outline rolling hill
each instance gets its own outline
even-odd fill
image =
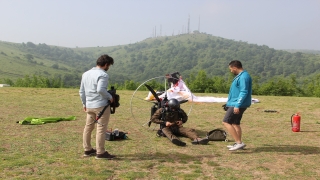
[[[291,51],[277,50],[264,45],[262,46],[241,41],[236,41],[203,33],[195,33],[191,34],[184,34],[173,36],[149,38],[137,43],[119,46],[103,47],[75,48],[67,48],[40,44],[36,45],[30,42],[20,44],[0,41],[0,72],[1,78],[9,78],[15,80],[22,77],[27,74],[38,74],[48,76],[63,76],[64,80],[75,81],[71,84],[76,85],[82,73],[95,65],[95,60],[102,54],[108,54],[114,58],[115,64],[108,72],[113,83],[121,83],[127,80],[132,80],[136,82],[141,82],[150,78],[163,75],[170,72],[178,71],[186,78],[197,74],[200,70],[204,70],[209,77],[216,76],[221,76],[228,77],[230,73],[227,68],[228,62],[234,59],[242,61],[244,66],[253,76],[258,78],[260,82],[264,82],[269,79],[277,76],[286,77],[293,75],[300,79],[315,75],[320,73],[320,55],[316,53],[305,53],[298,51]]]

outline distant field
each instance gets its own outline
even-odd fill
[[[233,139],[229,136],[230,142],[211,142],[207,145],[203,146],[192,145],[190,140],[186,138],[181,139],[187,143],[187,147],[178,147],[169,142],[167,138],[158,138],[153,130],[142,126],[145,120],[149,116],[151,104],[142,100],[134,99],[133,118],[131,110],[131,98],[134,91],[118,91],[121,97],[120,106],[112,116],[108,127],[130,132],[128,140],[120,141],[106,141],[106,149],[119,157],[113,160],[97,160],[93,157],[83,159],[82,137],[85,115],[83,111],[77,89],[56,89],[10,88],[0,88],[0,179],[7,179],[202,179],[320,179],[320,98],[256,96],[261,102],[253,105],[246,111],[242,121],[243,133],[243,140],[247,145],[246,149],[230,153],[225,146],[233,143]],[[188,103],[183,104],[184,109],[191,110],[189,120],[184,126],[193,127],[202,136],[214,128],[223,128],[221,121],[225,113],[221,107],[222,103]],[[15,122],[28,117],[67,117],[72,115],[76,116],[77,120],[40,125],[20,125]],[[301,112],[301,132],[295,133],[291,131],[290,116],[297,112]],[[226,94],[195,94],[199,96],[211,96],[226,97]],[[142,96],[147,96],[147,92],[137,92]],[[263,112],[266,110],[276,110],[276,113]]]

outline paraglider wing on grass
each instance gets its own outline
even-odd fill
[[[161,95],[160,94],[159,98],[163,98],[165,95],[165,93],[166,93],[168,99],[170,99],[174,98],[178,100],[186,99],[190,102],[201,102],[214,103],[218,103],[227,102],[227,100],[228,98],[221,97],[203,96],[195,96],[186,85],[185,83],[182,79],[178,79],[180,80],[174,85],[170,88],[166,92]],[[154,98],[150,92],[147,97],[144,99],[148,100],[152,100]],[[252,104],[257,103],[260,101],[257,99],[252,98]]]
[[[39,125],[47,123],[53,123],[61,121],[68,121],[75,120],[76,118],[75,116],[72,116],[64,118],[62,117],[52,117],[42,118],[28,117],[23,120],[16,122],[23,125]]]

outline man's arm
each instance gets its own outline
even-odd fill
[[[180,111],[181,115],[181,121],[184,123],[186,123],[188,119],[188,116],[183,109],[180,109],[181,113]]]
[[[108,81],[108,76],[106,75],[104,76],[99,77],[97,85],[97,91],[103,98],[111,101],[112,99],[112,95],[107,91]]]
[[[239,84],[240,84],[239,88],[240,91],[237,102],[235,106],[235,108],[239,108],[243,103],[245,98],[248,96],[249,92],[249,78],[245,77],[241,77],[241,79],[239,79]]]
[[[153,123],[160,124],[165,124],[165,121],[161,119],[162,115],[162,110],[164,109],[161,108],[159,109],[152,115],[151,120]]]
[[[86,107],[86,101],[85,90],[83,81],[81,81],[81,83],[79,93],[81,101],[82,101],[83,107]]]

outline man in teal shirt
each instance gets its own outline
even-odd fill
[[[234,78],[229,91],[228,99],[226,105],[227,108],[225,116],[223,120],[223,123],[230,135],[234,138],[235,142],[233,145],[226,146],[229,148],[230,152],[231,151],[242,149],[246,146],[242,141],[241,136],[242,138],[242,131],[240,126],[240,122],[242,118],[244,112],[251,104],[252,84],[252,80],[248,72],[242,68],[242,64],[239,60],[234,60],[229,63],[229,69],[236,77]]]

